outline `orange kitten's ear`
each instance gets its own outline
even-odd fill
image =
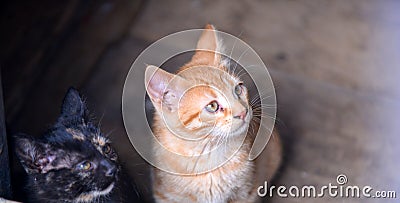
[[[217,51],[219,47],[217,34],[214,26],[210,24],[207,24],[199,40],[198,41],[197,46],[196,48],[200,50],[206,50]]]
[[[217,33],[213,25],[209,24],[207,24],[200,38],[197,43],[196,52],[191,61],[200,65],[205,65],[218,66],[220,62],[221,58],[221,55],[217,52],[220,52],[222,48],[222,44],[218,38]]]
[[[179,76],[169,73],[155,66],[150,65],[146,68],[145,75],[145,83],[147,92],[153,103],[157,109],[160,109],[162,103],[166,107],[171,111],[176,110],[178,105],[179,99],[182,95],[185,89],[185,83],[184,79]]]
[[[168,85],[169,81],[171,81],[174,76],[174,75],[167,72],[155,66],[150,65],[146,68],[145,75],[145,80],[146,88],[147,92],[152,100],[157,102],[157,103],[161,101],[163,94],[166,89]]]

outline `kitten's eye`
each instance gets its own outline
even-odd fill
[[[240,84],[236,85],[234,90],[236,95],[241,95],[243,90],[243,86],[242,88],[243,83],[238,83]]]
[[[219,110],[219,103],[218,105],[217,101],[213,101],[209,103],[205,108],[208,112],[214,113]]]
[[[111,151],[111,147],[108,145],[106,145],[102,147],[103,152],[107,154],[109,154]]]
[[[84,162],[78,165],[78,169],[82,170],[86,170],[86,171],[92,168],[92,166],[91,162],[87,161]]]

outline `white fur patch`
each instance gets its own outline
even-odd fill
[[[83,141],[85,140],[85,136],[79,131],[74,129],[68,128],[67,127],[66,132],[67,132],[72,135],[73,139],[77,139],[78,140]]]
[[[82,194],[75,199],[74,202],[79,203],[87,203],[91,202],[97,198],[98,197],[109,194],[112,190],[114,187],[114,183],[111,183],[107,188],[101,191],[94,191],[87,193]]]
[[[94,138],[92,139],[93,143],[95,143],[101,146],[103,146],[107,143],[109,142],[106,138],[96,135],[92,137]]]

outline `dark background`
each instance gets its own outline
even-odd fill
[[[400,77],[400,2],[395,0],[365,1],[350,0],[328,1],[311,0],[223,1],[200,0],[178,1],[169,0],[161,1],[100,0],[96,1],[2,1],[0,11],[1,20],[0,57],[6,127],[9,136],[17,132],[39,135],[54,122],[60,110],[61,101],[68,87],[73,86],[79,89],[86,99],[90,110],[101,120],[103,132],[111,132],[111,138],[130,175],[136,179],[142,193],[149,196],[149,184],[147,166],[130,144],[122,123],[121,110],[121,100],[124,81],[131,64],[139,53],[151,43],[168,34],[192,28],[201,28],[207,23],[213,23],[218,29],[232,34],[242,39],[255,49],[267,65],[276,87],[278,106],[278,128],[285,139],[285,161],[275,181],[275,185],[311,185],[320,186],[335,183],[337,174],[346,174],[351,185],[370,185],[377,190],[395,190],[400,193],[399,159]],[[368,200],[335,198],[314,199],[280,198],[275,196],[271,202],[365,202]],[[14,198],[20,199],[21,181],[13,178]],[[15,178],[20,172],[14,163],[11,172]]]

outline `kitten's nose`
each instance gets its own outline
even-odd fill
[[[103,160],[99,163],[104,167],[105,175],[109,177],[110,177],[115,175],[117,168],[114,164],[107,160]]]
[[[238,114],[233,117],[234,118],[235,118],[239,119],[244,120],[248,112],[248,111],[247,107],[246,109],[242,111]]]
[[[116,167],[114,166],[113,166],[107,170],[105,174],[105,175],[110,177],[115,175],[116,171]]]

